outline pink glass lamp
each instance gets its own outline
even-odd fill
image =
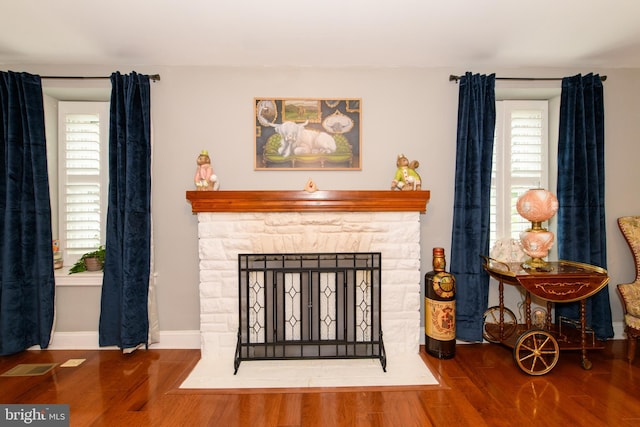
[[[523,263],[523,268],[544,271],[549,271],[548,263],[542,258],[547,257],[549,251],[553,245],[554,241],[554,234],[546,229],[542,227],[542,222],[546,221],[553,217],[559,208],[557,197],[548,190],[538,188],[528,190],[518,198],[516,206],[518,213],[524,218],[532,222],[532,227],[520,233],[520,238],[524,252],[531,258]]]

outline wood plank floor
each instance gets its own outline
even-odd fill
[[[72,358],[87,359],[79,368],[58,367],[43,376],[23,377],[0,377],[0,403],[69,403],[71,426],[221,426],[225,427],[268,426],[290,427],[299,426],[541,426],[640,426],[640,355],[631,365],[626,361],[624,341],[609,341],[604,350],[592,351],[588,355],[594,366],[588,371],[581,369],[579,352],[561,352],[558,364],[548,375],[534,377],[521,373],[514,362],[511,349],[495,344],[458,345],[455,359],[442,361],[425,356],[428,364],[441,381],[439,386],[391,388],[322,389],[318,390],[292,389],[276,392],[264,390],[225,392],[179,389],[179,385],[199,359],[199,350],[152,350],[123,355],[116,351],[29,351],[16,355],[0,357],[0,374],[21,363],[61,363]]]

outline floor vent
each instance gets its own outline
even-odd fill
[[[44,375],[55,367],[58,363],[49,363],[47,364],[21,364],[17,365],[9,370],[0,375],[4,377],[25,376],[35,376]]]

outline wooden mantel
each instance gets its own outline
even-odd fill
[[[410,191],[340,190],[321,190],[312,192],[301,191],[186,191],[186,198],[192,204],[192,213],[209,212],[334,212],[339,211],[362,212],[387,212],[416,211],[424,213],[430,197],[430,191]]]

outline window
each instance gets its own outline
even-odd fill
[[[64,258],[64,265],[70,266],[84,253],[94,250],[104,243],[108,184],[108,139],[109,102],[72,102],[60,101],[58,105],[58,204],[59,236]]]
[[[519,196],[531,188],[549,188],[548,133],[548,100],[517,101],[505,100],[496,102],[496,123],[492,175],[490,225],[490,249],[495,244],[496,240],[506,238],[519,239],[519,232],[531,227],[531,223],[520,216],[516,209],[516,202]]]

